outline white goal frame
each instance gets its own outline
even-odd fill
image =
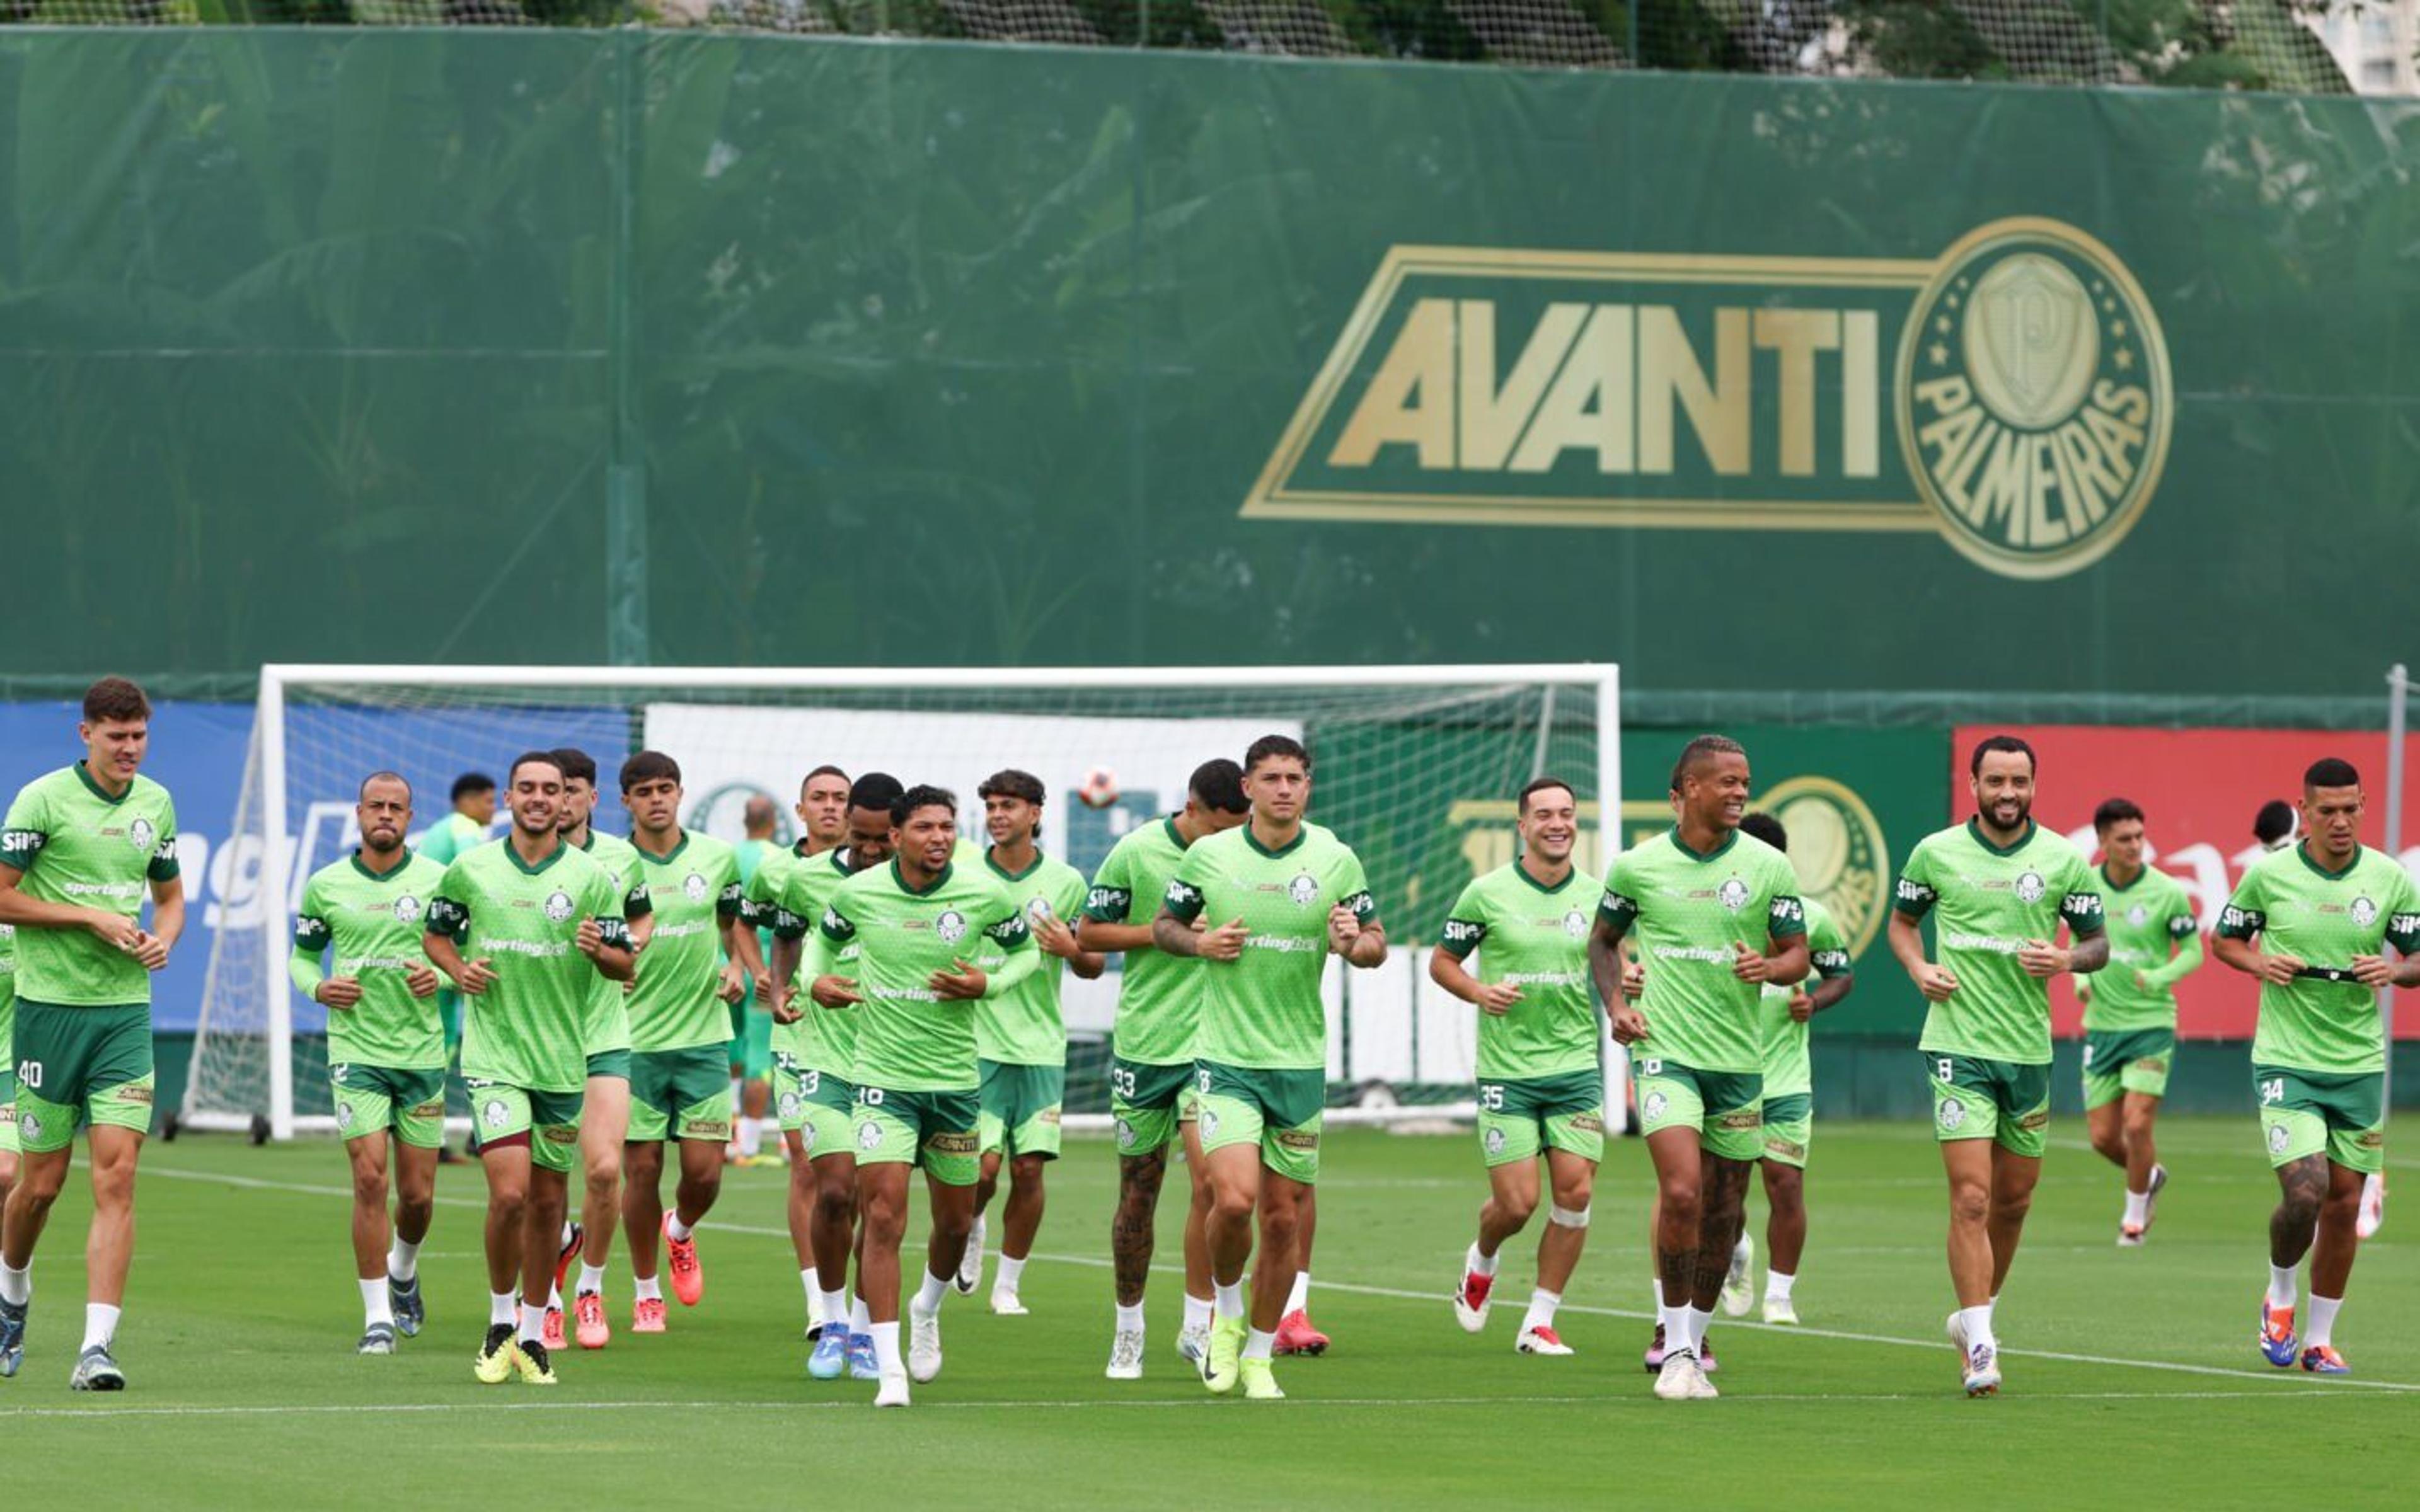
[[[287,706],[289,690],[310,687],[649,691],[691,698],[727,692],[839,689],[993,690],[1019,687],[1108,690],[1177,687],[1292,689],[1542,685],[1555,687],[1591,687],[1596,695],[1598,743],[1595,768],[1602,854],[1608,858],[1621,849],[1620,671],[1614,663],[1361,666],[1035,668],[787,668],[337,664],[271,663],[259,671],[256,731],[263,845],[261,940],[269,1094],[268,1134],[277,1140],[335,1129],[333,1117],[295,1114],[292,1002],[284,966],[291,949],[291,872],[298,838],[287,832]],[[1607,1049],[1607,1118],[1616,1131],[1626,1127],[1627,1059],[1618,1049]],[[192,1109],[190,1094],[183,1127],[242,1132],[254,1126],[249,1113]],[[1364,1110],[1330,1108],[1326,1119],[1336,1123],[1401,1121],[1401,1109]],[[1467,1101],[1419,1109],[1437,1118],[1470,1119],[1476,1104]],[[1073,1115],[1065,1120],[1069,1128],[1109,1127],[1107,1116]],[[209,1025],[198,1026],[194,1055],[197,1070]]]

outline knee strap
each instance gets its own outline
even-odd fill
[[[1549,1222],[1557,1226],[1576,1229],[1584,1229],[1590,1226],[1592,1205],[1576,1210],[1571,1210],[1550,1204]]]

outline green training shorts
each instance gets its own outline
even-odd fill
[[[1666,1129],[1691,1128],[1698,1132],[1701,1149],[1720,1158],[1751,1163],[1762,1155],[1761,1072],[1704,1072],[1667,1057],[1647,1056],[1633,1060],[1634,1088],[1643,1133],[1651,1136]]]

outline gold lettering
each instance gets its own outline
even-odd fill
[[[1871,311],[1852,311],[1843,313],[1841,421],[1844,473],[1851,477],[1873,477],[1879,473],[1879,436],[1878,315]]]
[[[1945,490],[1978,533],[1988,533],[2001,521],[2009,546],[2025,546],[2025,499],[2030,449],[2024,437],[1991,421],[1960,461]]]
[[[2139,427],[2147,425],[2150,415],[2150,401],[2146,391],[2133,385],[2119,386],[2102,378],[2095,383],[2092,393],[2092,401],[2095,406],[2120,415],[2128,424]]]
[[[1638,308],[1638,434],[1640,471],[1666,474],[1673,471],[1673,407],[1683,408],[1714,471],[1722,474],[1745,474],[1750,469],[1749,311],[1723,308],[1714,314],[1714,377],[1710,382],[1673,308],[1651,305]]]
[[[1791,476],[1809,476],[1815,471],[1815,434],[1817,414],[1816,353],[1840,347],[1840,316],[1837,311],[1761,309],[1753,312],[1753,345],[1776,351],[1779,391],[1779,455],[1781,472]]]
[[[2135,464],[2127,455],[2130,450],[2139,451],[2146,441],[2142,428],[2127,423],[2118,415],[2098,408],[2088,407],[2078,412],[2078,419],[2092,435],[2121,476],[2131,481]]]
[[[1952,377],[1916,385],[1916,401],[1931,406],[1940,417],[1917,431],[1918,445],[1933,450],[1935,471],[1945,471],[1963,453],[1986,419],[1979,407],[1972,403],[1972,390],[1963,378]]]
[[[1557,302],[1547,308],[1499,390],[1497,385],[1496,306],[1489,301],[1464,301],[1459,303],[1460,383],[1457,401],[1460,418],[1460,466],[1465,469],[1492,471],[1501,468],[1590,309],[1585,303]]]
[[[1384,445],[1414,444],[1421,469],[1441,470],[1454,468],[1454,312],[1451,301],[1419,300],[1414,306],[1330,455],[1331,466],[1367,467]]]
[[[2097,525],[2108,513],[2108,503],[2123,491],[2123,480],[2108,469],[2099,448],[2093,444],[2087,427],[2071,421],[2055,433],[2067,465],[2064,472],[2073,492],[2074,511],[2087,528]]]
[[[1538,409],[1511,461],[1515,472],[1543,472],[1552,468],[1565,448],[1594,449],[1600,473],[1628,473],[1633,466],[1631,362],[1635,314],[1630,305],[1597,305]]]

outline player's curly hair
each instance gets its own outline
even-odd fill
[[[890,805],[891,819],[894,826],[904,826],[911,815],[918,810],[930,807],[940,807],[955,816],[958,806],[954,794],[939,786],[919,783],[905,789]]]

